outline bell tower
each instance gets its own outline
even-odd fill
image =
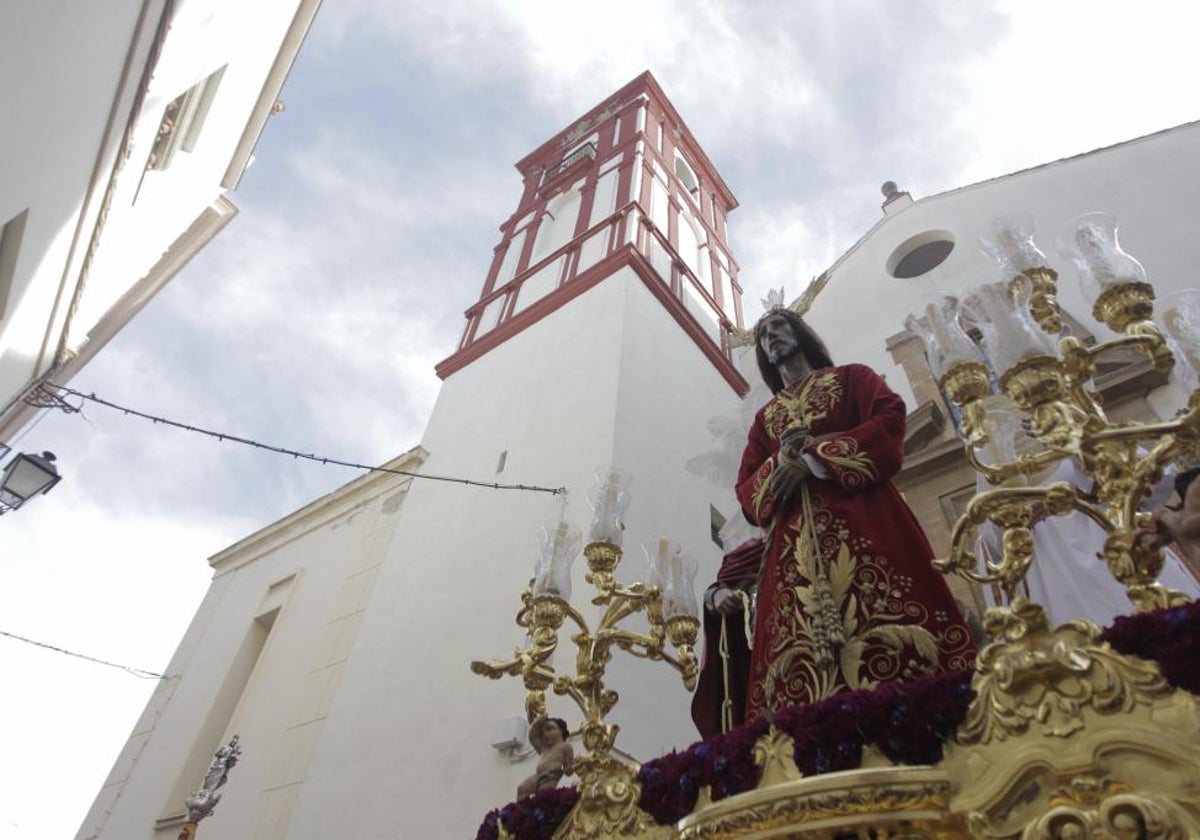
[[[627,266],[633,270],[733,388],[743,394],[747,387],[721,348],[729,327],[742,327],[742,306],[737,264],[729,251],[726,218],[738,203],[651,74],[647,70],[516,164],[524,186],[516,211],[501,226],[501,237],[479,299],[466,312],[467,323],[458,350],[436,368],[443,380]]]
[[[437,809],[419,808],[406,815],[411,836],[467,834],[486,810],[508,801],[532,765],[515,765],[488,746],[492,726],[524,713],[524,690],[517,680],[485,681],[467,669],[470,660],[507,655],[525,640],[514,619],[535,561],[534,538],[542,525],[566,519],[586,534],[592,514],[585,500],[597,466],[616,465],[632,473],[631,501],[624,523],[621,580],[645,579],[644,547],[670,537],[699,562],[702,587],[715,578],[722,551],[711,536],[715,519],[733,512],[734,496],[686,472],[687,460],[714,447],[708,418],[736,413],[748,387],[724,348],[724,333],[743,324],[737,264],[728,245],[726,219],[737,200],[649,72],[632,80],[516,164],[523,183],[516,209],[500,226],[501,236],[479,297],[466,311],[466,325],[456,350],[436,367],[444,381],[420,446],[428,455],[421,472],[567,490],[561,495],[414,481],[407,495],[312,763],[317,769],[296,804],[297,840],[337,835],[345,829],[337,814],[355,813],[365,836],[388,833],[387,820],[376,820],[381,778],[416,803],[434,803],[455,790],[454,832]],[[690,697],[673,670],[628,655],[611,661],[605,681],[622,697],[607,719],[621,727],[616,749],[640,761],[690,744],[697,737],[689,715]],[[584,581],[585,563],[576,562],[573,601],[588,616],[591,586]],[[577,727],[580,713],[567,698],[553,697],[549,709]],[[574,668],[570,641],[563,637],[555,666]]]

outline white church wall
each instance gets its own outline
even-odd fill
[[[203,825],[210,834],[255,839],[281,837],[289,816],[289,803],[309,772],[310,758],[338,682],[403,499],[404,477],[378,474],[366,477],[215,556],[211,588],[167,669],[168,677],[153,698],[80,830],[78,838],[173,839],[178,835],[184,797],[199,786],[215,748],[237,733],[244,751],[236,771],[236,783],[226,786],[220,807]],[[414,469],[420,461],[408,458],[391,466]]]
[[[683,284],[683,297],[685,305],[688,311],[704,329],[707,334],[714,343],[719,344],[721,340],[721,333],[718,313],[701,294],[690,281]]]
[[[707,257],[706,253],[702,254],[701,245],[705,240],[703,231],[685,207],[677,215],[677,251],[680,257],[696,277],[702,280],[708,276],[702,265],[701,255]]]
[[[593,224],[610,216],[616,210],[616,196],[620,170],[614,167],[599,177],[596,184],[590,222]]]
[[[886,352],[884,339],[903,330],[903,318],[924,294],[943,288],[961,295],[969,287],[994,277],[993,265],[977,248],[976,241],[996,217],[1020,211],[1032,212],[1037,224],[1035,238],[1059,276],[1059,303],[1099,338],[1112,336],[1109,330],[1091,319],[1091,298],[1084,298],[1075,268],[1057,253],[1054,243],[1075,216],[1102,209],[1118,216],[1122,247],[1142,262],[1159,294],[1198,285],[1194,268],[1200,261],[1200,245],[1193,230],[1200,196],[1200,125],[1192,124],[1124,144],[923,199],[883,220],[833,267],[833,278],[812,307],[811,322],[826,341],[836,362],[864,362],[887,376],[889,384],[915,409],[908,381]],[[922,232],[939,229],[952,232],[956,246],[943,264],[922,277],[900,280],[887,274],[886,263],[897,247]]]
[[[664,537],[675,540],[700,563],[696,583],[699,595],[715,578],[723,551],[710,539],[711,506],[727,516],[737,509],[732,488],[720,489],[686,471],[686,461],[719,445],[705,427],[710,416],[736,414],[740,399],[642,283],[630,288],[627,300],[626,332],[619,392],[614,460],[633,472],[632,498],[625,537],[624,580],[645,580],[646,571],[642,545]],[[622,695],[610,719],[622,726],[617,744],[642,761],[693,743],[699,737],[690,718],[691,693],[685,689],[677,672],[662,663],[649,662],[617,653],[609,667],[608,684]]]
[[[514,305],[514,313],[521,311],[556,289],[562,274],[562,270],[565,257],[560,256],[537,271],[522,282],[517,292],[517,299]]]
[[[503,294],[490,302],[484,309],[480,316],[477,330],[477,334],[481,335],[493,329],[497,324],[502,310],[508,298],[508,294]]]
[[[487,810],[512,799],[518,779],[534,770],[532,759],[514,766],[488,746],[492,724],[499,718],[523,714],[523,690],[518,680],[487,681],[468,670],[470,659],[504,658],[524,639],[514,620],[521,591],[532,575],[536,529],[561,515],[563,500],[550,494],[492,490],[426,481],[411,489],[400,527],[372,596],[374,606],[364,623],[314,762],[315,771],[298,802],[291,837],[367,836],[395,831],[395,800],[444,805],[411,809],[399,816],[407,836],[469,836]],[[621,303],[625,282],[611,278],[448,377],[441,391],[422,445],[431,453],[425,471],[505,482],[570,487],[566,518],[585,530],[590,520],[583,498],[595,466],[612,460],[613,416],[622,339]],[[503,472],[495,473],[500,452],[508,452]],[[576,592],[583,592],[582,570],[576,570]]]
[[[528,232],[527,230],[518,230],[512,239],[502,261],[494,285],[495,289],[501,287],[515,276],[516,267],[523,249],[525,238]]]
[[[513,765],[487,744],[495,720],[524,713],[520,680],[487,681],[467,670],[470,659],[504,658],[525,641],[514,621],[520,593],[532,575],[536,529],[564,513],[564,500],[548,494],[490,490],[427,482],[413,487],[315,757],[313,774],[299,799],[290,837],[373,836],[395,828],[394,798],[447,805],[408,810],[400,818],[407,836],[469,836],[487,810],[511,800],[518,780],[533,771],[533,759]],[[443,387],[422,445],[431,453],[426,471],[506,482],[569,487],[564,515],[586,534],[591,516],[584,499],[596,467],[616,461],[636,473],[626,574],[641,576],[640,541],[663,529],[697,543],[707,526],[709,490],[678,483],[697,481],[680,469],[706,435],[678,429],[659,441],[653,464],[622,463],[645,455],[627,439],[644,435],[637,427],[664,412],[674,419],[724,390],[731,400],[733,392],[628,268],[623,270],[450,376]],[[659,746],[662,731],[680,732],[679,709],[686,709],[687,695],[675,676],[670,695],[640,707],[644,730],[620,741],[623,748],[647,757]],[[574,574],[575,602],[594,621],[581,557]],[[660,376],[667,372],[693,389],[682,399],[662,391]],[[578,726],[580,713],[566,700],[551,696],[549,708]],[[558,665],[571,668],[574,653],[564,630]],[[643,381],[630,387],[621,381],[644,364]],[[622,682],[628,697],[641,692],[629,681]],[[659,459],[671,462],[674,472],[658,471]],[[500,453],[507,452],[504,471],[495,473]],[[688,501],[667,515],[676,499]]]
[[[579,274],[599,262],[606,254],[610,233],[610,227],[606,226],[585,239],[581,247],[575,274]]]
[[[535,262],[560,248],[572,239],[581,208],[581,195],[577,184],[554,199],[548,204],[546,212],[541,218],[531,259]]]
[[[648,255],[652,266],[661,281],[669,285],[671,281],[673,262],[672,257],[660,240],[656,236],[650,235],[647,239]]]
[[[719,270],[719,280],[722,297],[721,298],[721,303],[726,315],[730,321],[736,323],[736,310],[734,302],[735,298],[732,283],[732,279],[723,266]]]
[[[656,227],[666,235],[669,228],[669,194],[663,182],[665,179],[656,163],[654,176],[651,182],[651,198],[650,217]]]

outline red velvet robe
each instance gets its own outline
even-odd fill
[[[932,550],[916,519],[890,480],[901,467],[906,413],[904,403],[870,367],[854,364],[820,370],[776,395],[755,417],[739,473],[737,493],[748,519],[768,531],[761,572],[746,712],[747,720],[791,704],[813,702],[841,692],[945,670],[970,667],[975,653],[972,639],[942,575],[931,567]],[[828,477],[807,479],[810,510],[799,491],[779,506],[768,491],[771,475],[777,467],[780,435],[792,426],[806,426],[811,437],[801,450],[823,467]],[[814,536],[845,640],[834,648],[832,661],[821,667],[816,655]]]

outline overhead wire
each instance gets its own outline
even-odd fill
[[[162,679],[166,676],[160,673],[108,661],[35,640],[9,632],[0,630],[0,635],[25,643],[73,657],[125,671],[142,679]]]
[[[228,441],[327,465],[334,465],[374,472],[393,474],[419,479],[454,483],[497,490],[511,490],[549,493],[556,496],[566,496],[566,487],[553,488],[544,486],[481,481],[458,477],[429,474],[380,466],[367,465],[285,448],[226,433],[211,430],[126,407],[97,396],[93,393],[84,393],[65,386],[48,383],[44,387],[53,397],[45,407],[57,408],[72,413],[81,410],[76,406],[64,405],[63,394],[85,400],[152,422],[207,436],[223,442]]]

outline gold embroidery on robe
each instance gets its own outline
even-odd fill
[[[832,408],[838,404],[842,396],[842,385],[838,376],[833,370],[815,372],[805,378],[796,394],[791,394],[789,389],[783,389],[766,409],[764,416],[766,430],[773,439],[778,440],[787,428],[798,425],[810,426],[816,421],[824,418]]]
[[[813,566],[808,544],[795,526],[787,530],[791,562],[780,580],[780,605],[787,604],[768,624],[769,667],[759,688],[774,708],[799,699],[810,701],[826,698],[846,689],[871,688],[884,681],[899,678],[910,679],[939,669],[939,638],[916,622],[930,619],[928,611],[920,601],[909,597],[913,582],[908,576],[894,572],[887,557],[870,553],[871,542],[860,537],[851,539],[844,521],[817,505],[813,513],[823,551],[833,553],[829,568],[830,587],[842,619],[846,641],[831,668],[818,668],[810,654],[817,641],[811,618],[817,611]],[[968,640],[964,639],[940,639],[951,648]]]
[[[815,453],[836,470],[844,485],[854,488],[876,480],[878,475],[872,460],[865,454],[858,451],[858,443],[853,437],[832,437],[819,443],[814,449]]]
[[[774,461],[769,459],[763,464],[755,478],[757,485],[753,498],[753,504],[756,517],[761,518],[763,514],[763,510],[767,497],[770,485],[770,479],[774,471],[775,465]]]

